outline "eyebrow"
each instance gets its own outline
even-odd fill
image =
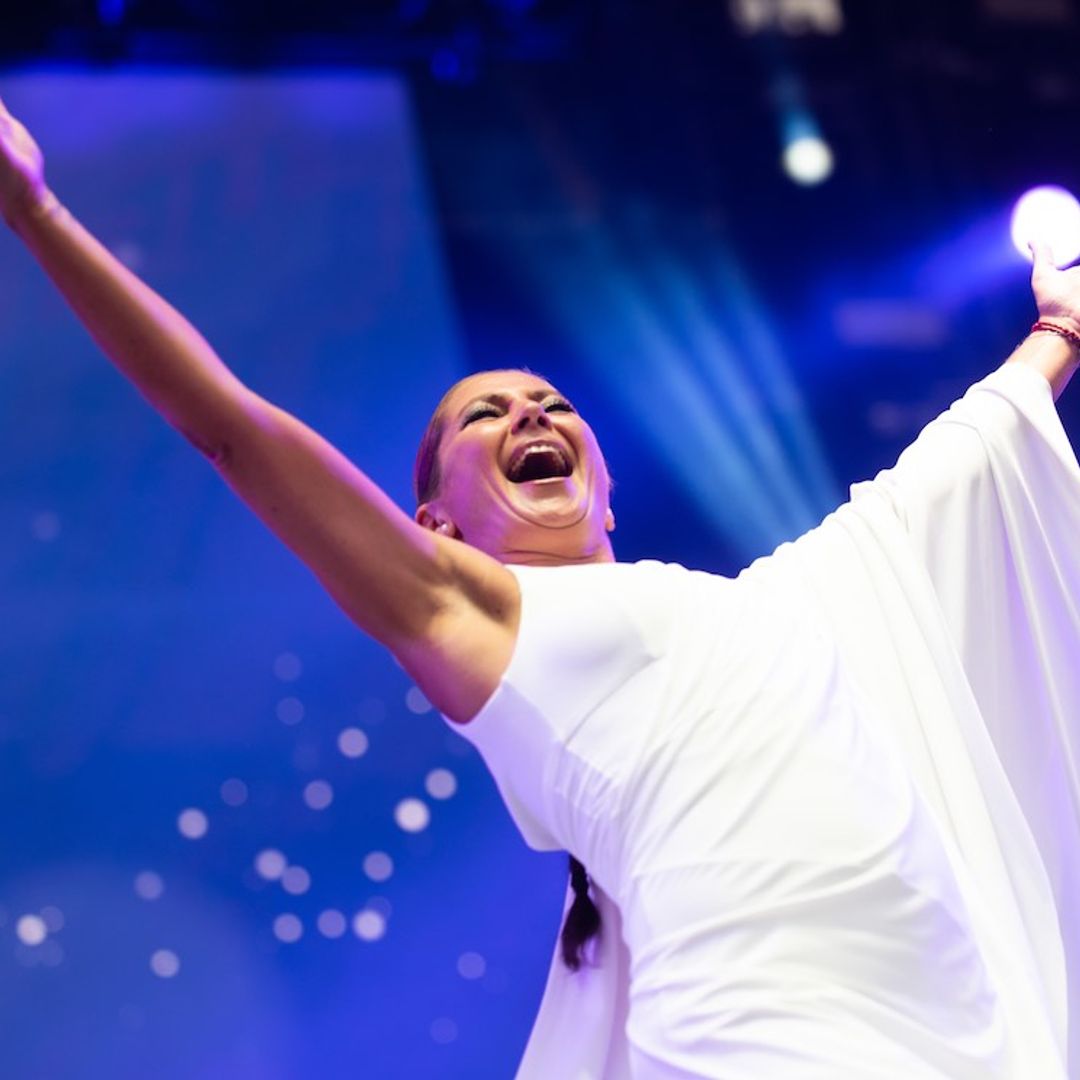
[[[496,405],[504,406],[508,399],[508,395],[502,392],[493,392],[472,399],[464,405],[457,415],[458,419],[463,418],[470,408],[481,402]],[[526,396],[531,400],[538,401],[551,396],[564,397],[559,392],[550,387],[537,389],[528,392]]]

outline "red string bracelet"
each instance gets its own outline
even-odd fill
[[[1031,329],[1030,333],[1041,332],[1049,332],[1057,334],[1065,338],[1075,347],[1080,349],[1080,335],[1074,331],[1050,322],[1044,322],[1040,320],[1035,322]]]

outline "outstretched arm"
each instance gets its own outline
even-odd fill
[[[484,553],[419,526],[343,455],[302,422],[254,393],[237,379],[189,322],[123,265],[72,217],[46,185],[41,152],[28,132],[0,103],[0,213],[34,256],[109,359],[145,398],[212,461],[228,484],[307,565],[346,612],[364,630],[389,647],[436,705],[454,719],[469,719],[494,688],[508,660],[516,631],[519,597],[512,574]]]
[[[1046,245],[1033,246],[1032,289],[1040,323],[1060,328],[1029,333],[1002,365],[931,422],[903,452],[894,467],[880,472],[871,485],[887,497],[928,566],[943,567],[949,552],[970,553],[991,542],[991,531],[976,510],[995,504],[999,487],[1040,493],[1040,501],[1054,500],[1062,514],[1076,512],[1078,465],[1053,405],[1080,364],[1080,267],[1058,270]],[[959,589],[968,579],[956,566],[941,575],[943,593]],[[998,527],[1006,515],[996,517]],[[977,568],[984,560],[973,558]]]

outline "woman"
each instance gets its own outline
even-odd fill
[[[1065,1077],[1069,993],[1080,1001],[1080,933],[1069,903],[1080,847],[1074,720],[1080,588],[1078,470],[1052,406],[1079,362],[1080,280],[1037,252],[1033,283],[1041,324],[1003,365],[925,431],[900,460],[810,534],[755,563],[734,581],[655,562],[615,563],[606,464],[589,427],[547,381],[520,371],[481,372],[454,386],[438,408],[417,460],[418,509],[412,521],[343,456],[303,424],[241,385],[184,319],[114,259],[67,213],[45,183],[40,150],[0,104],[0,211],[110,358],[162,415],[209,458],[235,492],[300,556],[358,625],[388,647],[446,718],[481,749],[526,840],[536,848],[567,848],[589,867],[601,931],[579,968],[583,942],[597,927],[580,863],[567,896],[575,902],[519,1077]]]

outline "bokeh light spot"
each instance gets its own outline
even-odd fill
[[[402,830],[409,832],[419,832],[426,828],[430,821],[430,812],[427,806],[422,800],[415,798],[407,798],[400,801],[397,805],[394,812],[395,821]]]
[[[483,956],[475,952],[469,951],[460,955],[457,962],[457,969],[462,978],[473,980],[481,978],[486,972],[486,962]]]
[[[368,737],[362,729],[354,727],[349,727],[342,730],[338,737],[337,744],[340,751],[344,756],[351,758],[358,758],[364,755],[369,747]]]
[[[151,901],[160,898],[164,891],[164,883],[162,877],[154,871],[145,870],[138,873],[134,880],[134,892],[140,899]]]
[[[425,781],[425,787],[430,797],[438,799],[448,799],[456,793],[457,787],[457,780],[455,776],[450,770],[443,768],[436,768],[429,772]]]
[[[180,969],[180,960],[176,953],[168,949],[158,949],[150,956],[150,967],[153,973],[162,978],[171,978],[177,975]]]
[[[46,926],[47,930],[50,934],[59,932],[63,927],[65,922],[63,914],[60,909],[53,905],[47,905],[41,909],[40,915]]]
[[[142,268],[145,261],[143,250],[136,242],[129,240],[122,240],[110,245],[110,249],[117,259],[127,267],[137,272]],[[107,8],[114,10],[119,7],[122,12],[122,7],[114,0]],[[105,6],[99,3],[99,11]]]
[[[341,911],[334,909],[326,909],[317,916],[317,927],[320,933],[327,938],[332,939],[340,938],[347,931],[347,920]]]
[[[232,807],[242,806],[248,799],[248,788],[244,781],[237,778],[227,778],[220,787],[220,797],[225,804]]]
[[[208,830],[208,820],[206,815],[203,811],[196,808],[186,808],[178,815],[177,826],[181,835],[189,839],[199,839],[205,836]]]
[[[393,860],[387,853],[380,851],[373,851],[364,858],[363,865],[364,872],[369,879],[378,882],[386,881],[392,876],[394,868]]]
[[[302,673],[303,667],[300,658],[292,652],[284,652],[275,657],[273,668],[275,676],[283,682],[292,682],[298,679]]]
[[[412,686],[407,692],[405,696],[405,703],[408,710],[413,713],[419,715],[424,714],[431,711],[432,705],[423,694],[418,687]]]
[[[277,849],[270,848],[260,851],[255,857],[255,868],[258,875],[266,880],[276,880],[281,878],[287,866],[287,862],[283,853]]]
[[[299,699],[293,696],[280,699],[276,707],[276,716],[281,723],[289,726],[293,726],[302,722],[305,712],[304,705]]]
[[[327,781],[319,779],[310,782],[304,787],[303,797],[307,806],[313,810],[320,811],[329,807],[333,800],[333,788]]]
[[[301,920],[295,915],[290,913],[285,913],[276,917],[273,924],[273,933],[278,940],[288,944],[294,943],[302,937],[303,927]]]
[[[293,865],[285,868],[281,876],[281,884],[283,889],[291,895],[302,895],[310,889],[311,881],[309,872],[303,866]]]
[[[38,914],[23,914],[16,922],[15,929],[17,937],[25,946],[36,946],[45,941],[48,931],[45,921]]]
[[[352,924],[355,935],[362,940],[372,942],[380,939],[386,934],[386,919],[382,914],[374,910],[367,908],[356,913]]]
[[[441,1044],[448,1044],[454,1042],[458,1036],[458,1026],[451,1018],[441,1017],[433,1021],[430,1027],[430,1033],[434,1042]]]
[[[51,542],[59,537],[61,529],[60,517],[53,511],[43,511],[35,514],[31,521],[31,532],[36,539],[43,542]]]

